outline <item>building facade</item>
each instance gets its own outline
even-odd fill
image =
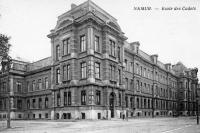
[[[158,55],[148,55],[139,48],[140,42],[127,43],[127,39],[117,22],[117,20],[90,0],[89,0],[77,6],[72,3],[71,10],[59,16],[56,27],[52,30],[48,36],[51,41],[51,57],[46,58],[36,62],[31,63],[18,60],[13,60],[12,67],[9,73],[1,72],[0,77],[0,118],[6,118],[7,110],[9,103],[8,95],[10,95],[11,119],[92,119],[121,118],[124,113],[129,117],[144,116],[148,117],[155,116],[190,115],[195,115],[196,111],[196,96],[195,92],[198,84],[197,74],[198,68],[191,69],[187,68],[180,62],[175,65],[168,64],[164,64],[158,60]]]

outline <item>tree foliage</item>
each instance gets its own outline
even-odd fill
[[[9,49],[11,45],[9,43],[9,39],[11,38],[3,34],[0,34],[0,57],[8,55]]]

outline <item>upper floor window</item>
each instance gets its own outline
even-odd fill
[[[58,67],[56,70],[56,84],[59,84],[60,82],[60,69]]]
[[[136,65],[136,73],[139,74],[140,72],[139,68],[139,64],[137,62]]]
[[[68,39],[63,40],[63,54],[66,55],[70,53],[70,38],[66,38]]]
[[[64,80],[70,80],[70,64],[63,66],[63,76]]]
[[[59,60],[60,54],[60,46],[58,44],[56,47],[56,60]]]
[[[121,106],[121,93],[119,93],[119,106]]]
[[[65,106],[70,105],[71,105],[71,91],[67,92],[64,92],[64,104]]]
[[[110,80],[112,80],[112,82],[115,78],[115,66],[114,65],[110,65]]]
[[[42,88],[42,80],[40,79],[38,79],[38,89],[41,90]]]
[[[98,89],[96,92],[96,104],[99,105],[100,105],[101,99],[101,93]]]
[[[139,90],[139,80],[137,80],[136,89]]]
[[[39,108],[42,108],[42,98],[39,98],[38,105]]]
[[[35,80],[33,80],[32,83],[32,89],[33,91],[37,88],[34,87],[36,87],[35,82]]]
[[[60,106],[61,101],[59,92],[57,95],[57,106]]]
[[[30,85],[29,81],[27,81],[27,89],[29,91],[27,92],[32,91]]]
[[[129,89],[128,82],[128,78],[125,78],[125,83],[126,89]]]
[[[45,108],[48,108],[48,97],[46,97],[45,100]]]
[[[97,63],[96,61],[95,66],[95,78],[100,79],[100,63]]]
[[[22,100],[17,100],[17,109],[22,109]]]
[[[83,90],[81,92],[81,103],[82,105],[86,105],[86,92],[87,91]]]
[[[81,52],[86,51],[86,39],[85,35],[81,35],[83,36],[80,36],[80,46]]]
[[[45,89],[48,89],[48,77],[45,77]]]
[[[32,107],[35,108],[36,101],[34,100],[36,99],[32,99]]]
[[[30,100],[27,100],[27,109],[30,109]]]
[[[121,51],[120,47],[118,47],[117,54],[119,60],[120,62],[121,57],[120,59],[121,55],[120,57],[121,53],[120,55]]]
[[[118,69],[118,78],[119,82],[118,80],[119,84],[121,84],[121,71],[122,70]]]
[[[95,36],[95,42],[94,47],[96,52],[100,52],[100,44],[99,37],[97,36]]]
[[[125,70],[128,71],[128,63],[127,59],[124,60],[125,64]]]
[[[84,78],[86,78],[87,73],[86,69],[87,65],[86,67],[86,62],[82,62],[84,63],[81,63],[81,76],[82,80]]]
[[[17,85],[17,92],[21,93],[22,91],[22,83],[18,82],[16,83]]]
[[[110,45],[110,55],[115,56],[115,42],[112,40],[109,41]]]

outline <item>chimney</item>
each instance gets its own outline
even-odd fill
[[[77,5],[73,3],[71,5],[71,9],[75,8]]]
[[[156,53],[155,55],[151,55],[151,57],[153,61],[154,64],[157,64],[158,55]]]
[[[140,43],[137,41],[138,42],[134,42],[130,43],[131,46],[134,52],[134,53],[138,54],[139,50]]]

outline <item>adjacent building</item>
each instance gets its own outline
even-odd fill
[[[11,111],[11,119],[99,119],[120,118],[124,113],[129,117],[141,117],[183,115],[195,115],[196,111],[196,92],[198,80],[197,77],[198,68],[193,69],[187,68],[180,62],[174,65],[168,63],[164,64],[158,60],[158,55],[149,55],[140,49],[140,42],[126,42],[127,38],[122,31],[115,18],[91,1],[89,0],[77,6],[74,4],[71,5],[71,10],[59,16],[56,27],[52,30],[48,36],[51,41],[51,57],[46,58],[36,62],[31,63],[18,60],[13,60],[12,67],[9,73],[5,72],[1,72],[0,77],[0,118],[6,118],[8,103],[8,95],[10,95]]]

